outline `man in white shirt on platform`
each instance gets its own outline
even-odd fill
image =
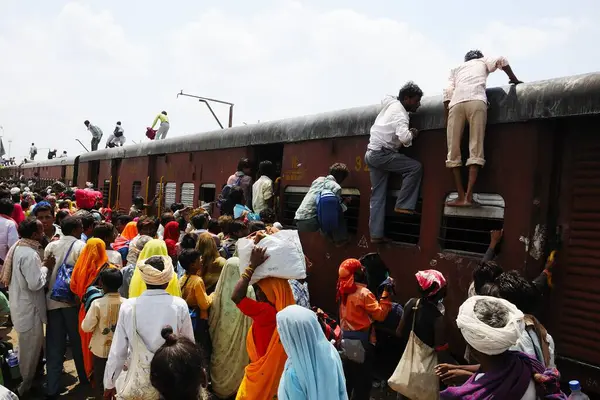
[[[23,222],[18,230],[22,239],[16,243],[12,257],[8,256],[3,268],[3,275],[10,274],[9,294],[11,318],[18,336],[19,350],[18,354],[20,371],[23,380],[17,392],[21,397],[31,388],[35,375],[44,339],[43,324],[47,322],[46,313],[46,301],[44,289],[46,283],[49,270],[42,262],[38,250],[41,250],[40,241],[44,235],[44,230],[41,222],[34,218]],[[54,267],[53,263],[48,263],[49,266]]]
[[[508,76],[511,84],[521,83],[514,74],[505,57],[492,58],[484,57],[480,50],[472,50],[467,53],[462,64],[451,70],[447,86],[444,92],[443,100],[446,113],[447,125],[447,137],[448,153],[445,167],[452,169],[459,198],[448,203],[447,206],[473,206],[473,190],[479,169],[485,165],[484,152],[484,140],[488,108],[486,92],[487,75],[501,68]],[[469,147],[470,153],[466,164],[469,168],[469,174],[467,191],[464,190],[461,173],[462,160],[460,144],[466,122],[469,126]]]
[[[134,358],[133,351],[138,346],[146,346],[147,350],[154,354],[165,341],[161,335],[161,329],[169,325],[175,334],[186,337],[191,340],[195,340],[187,303],[181,298],[172,296],[165,290],[172,277],[174,270],[171,258],[167,256],[154,256],[144,260],[139,260],[137,266],[148,289],[140,297],[128,299],[121,306],[116,329],[107,362],[104,378],[104,398],[111,398],[116,395],[115,383],[121,372],[128,357],[128,350],[132,353],[130,359]],[[133,326],[134,318],[136,322],[136,329],[141,342],[134,346],[136,337]],[[135,366],[129,365],[129,369]]]
[[[416,112],[419,107],[423,92],[414,82],[408,82],[401,88],[397,97],[391,96],[386,97],[382,102],[383,107],[370,130],[370,138],[365,157],[365,161],[370,171],[371,189],[369,229],[372,243],[381,243],[387,240],[384,236],[384,227],[388,180],[390,173],[402,174],[402,186],[394,208],[395,213],[414,215],[422,176],[422,167],[420,162],[409,157],[398,151],[404,147],[410,147],[419,132],[414,128],[409,128],[409,112]]]

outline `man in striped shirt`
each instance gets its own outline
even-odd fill
[[[92,135],[91,146],[91,151],[96,151],[103,135],[103,134],[102,130],[98,127],[94,125],[91,124],[89,120],[85,120],[87,121],[84,121],[84,125],[85,125]]]

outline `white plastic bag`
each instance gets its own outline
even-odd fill
[[[272,235],[268,235],[259,242],[258,246],[267,249],[266,253],[269,257],[263,264],[256,269],[249,284],[253,284],[264,278],[273,277],[287,279],[306,279],[306,263],[299,236],[297,231],[293,230],[282,230]],[[237,243],[237,249],[240,262],[240,274],[242,274],[250,262],[250,257],[254,244],[254,239],[240,238]]]

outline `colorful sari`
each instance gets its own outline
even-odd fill
[[[87,242],[80,255],[73,269],[70,285],[71,291],[80,299],[82,299],[88,287],[94,283],[100,271],[108,262],[108,258],[104,241],[94,238],[90,238]],[[79,313],[79,320],[78,324],[86,373],[89,379],[93,370],[93,355],[89,347],[92,335],[92,333],[85,332],[81,329],[81,325],[86,313],[84,304],[82,302]]]
[[[112,246],[114,250],[119,251],[123,248],[129,247],[130,241],[138,235],[137,227],[137,223],[132,221],[128,223],[123,231],[116,239]]]
[[[282,375],[287,358],[287,356],[281,343],[278,331],[274,330],[265,355],[259,358],[251,326],[246,339],[247,350],[251,363],[245,368],[245,374],[237,394],[236,400],[271,400],[276,398],[280,379]],[[267,278],[256,283],[266,296],[269,302],[274,305],[278,312],[295,303],[291,288],[287,280],[276,278]]]
[[[146,244],[143,249],[138,258],[140,260],[144,260],[154,256],[168,256],[168,251],[164,241],[157,239],[153,239]],[[129,298],[139,297],[147,289],[146,285],[141,276],[141,273],[136,265],[131,281],[129,291]],[[168,293],[174,296],[181,297],[181,292],[176,274],[174,274],[166,289]]]
[[[252,323],[251,319],[243,314],[236,306],[231,299],[233,291],[240,278],[239,267],[239,257],[228,259],[222,271],[215,290],[209,316],[209,331],[212,342],[212,352],[210,369],[211,375],[212,388],[216,396],[223,399],[229,398],[235,394],[244,376],[245,367],[249,364],[249,358],[246,348],[245,339]],[[254,289],[250,286],[247,292],[247,297],[254,299]]]

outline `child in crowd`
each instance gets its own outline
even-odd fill
[[[228,236],[222,243],[221,249],[219,251],[222,257],[227,259],[233,257],[236,251],[237,240],[248,235],[249,231],[247,225],[243,221],[239,220],[232,220],[228,226],[229,232]]]
[[[90,345],[91,350],[94,356],[94,376],[96,388],[102,393],[104,372],[111,346],[114,332],[116,328],[119,312],[121,305],[125,300],[120,295],[118,291],[123,282],[123,277],[120,270],[113,268],[107,268],[101,272],[100,277],[101,284],[104,296],[92,303],[83,321],[81,327],[84,332],[91,332],[93,333]]]
[[[213,294],[207,295],[204,281],[200,275],[200,271],[202,267],[201,252],[191,249],[184,249],[179,256],[179,262],[185,271],[185,275],[179,279],[182,297],[187,303],[190,310],[196,343],[200,346],[207,361],[207,365],[210,360],[211,348],[211,342],[208,329],[208,312],[213,300]]]

